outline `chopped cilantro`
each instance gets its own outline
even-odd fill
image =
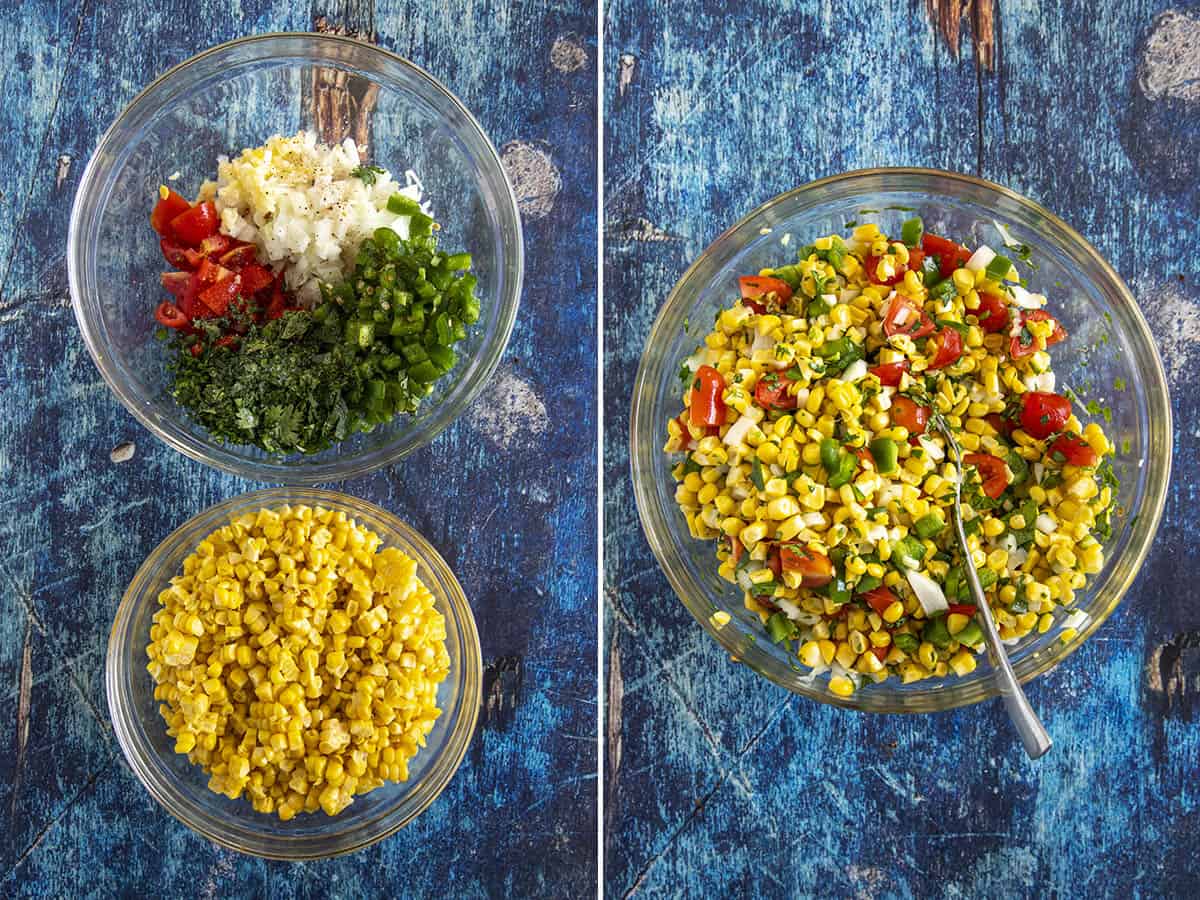
[[[378,175],[386,173],[384,169],[377,166],[361,165],[351,170],[350,176],[359,178],[368,186],[374,185]]]

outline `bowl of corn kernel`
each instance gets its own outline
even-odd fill
[[[1147,325],[1120,277],[1081,236],[1040,206],[1000,186],[962,175],[919,169],[875,169],[825,179],[772,199],[718,238],[677,283],[653,326],[634,387],[631,451],[635,493],[645,534],[671,584],[690,612],[738,661],[794,692],[841,706],[881,712],[924,712],[977,702],[997,693],[963,570],[974,564],[1019,678],[1028,680],[1061,662],[1101,626],[1133,582],[1159,523],[1170,469],[1171,421],[1166,379]],[[965,453],[962,485],[971,561],[962,559],[951,533],[954,466],[932,420],[946,421]]]
[[[131,769],[151,794],[175,817],[208,839],[240,852],[278,859],[311,859],[351,852],[393,834],[432,803],[459,767],[476,726],[482,678],[478,636],[470,607],[452,571],[423,537],[381,508],[349,496],[323,490],[280,488],[247,493],[204,510],[167,537],[142,564],[122,599],[109,640],[105,686],[115,732]]]

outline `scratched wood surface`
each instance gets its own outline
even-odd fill
[[[1198,499],[1200,414],[1194,375],[1200,356],[1200,270],[1193,244],[1200,199],[1200,7],[1147,0],[1048,3],[1008,0],[808,3],[786,0],[728,5],[702,0],[614,0],[605,11],[605,518],[607,709],[605,876],[610,897],[999,897],[1196,896],[1200,886],[1200,727],[1200,609],[1193,596],[1200,560],[1191,530]],[[997,703],[918,719],[851,714],[793,697],[730,662],[673,596],[640,531],[628,471],[628,408],[636,366],[653,316],[686,266],[727,226],[772,195],[818,177],[868,165],[928,165],[978,174],[1032,196],[1072,223],[1119,269],[1135,293],[1160,342],[1171,382],[1176,429],[1175,475],[1160,533],[1144,570],[1117,614],[1069,661],[1031,686],[1030,695],[1057,742],[1050,756],[1034,765],[1023,758]],[[957,59],[941,29],[956,35]]]
[[[595,528],[595,6],[588,3],[411,2],[407,0],[313,3],[266,0],[220,3],[27,0],[0,8],[0,262],[0,814],[0,896],[399,897],[570,896],[596,881]],[[522,309],[510,348],[493,383],[464,419],[396,468],[336,487],[381,504],[421,530],[455,569],[475,609],[486,663],[481,725],[463,767],[433,806],[400,834],[352,857],[301,865],[267,863],[226,852],[195,836],[160,809],[133,778],[114,741],[103,692],[103,652],[120,594],[142,560],[167,533],[201,508],[255,486],[205,468],[158,444],[112,397],[86,353],[69,307],[64,258],[69,209],[80,174],[103,129],[136,92],[160,72],[209,45],[250,33],[310,29],[321,25],[365,34],[432,71],[474,111],[501,152],[521,202],[528,255]],[[136,444],[132,460],[112,462],[109,451],[126,441]]]

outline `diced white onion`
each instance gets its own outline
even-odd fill
[[[1028,557],[1028,553],[1026,549],[1022,548],[1017,548],[1010,551],[1006,567],[1007,574],[1011,576],[1025,563]]]
[[[892,404],[892,398],[897,389],[890,386],[883,386],[876,396],[876,404],[881,411],[885,411],[891,408]]]
[[[886,526],[878,523],[874,523],[868,527],[866,534],[867,540],[873,543],[877,543],[882,540],[888,538],[888,530]]]
[[[966,262],[965,267],[971,271],[980,271],[985,269],[992,260],[996,257],[996,253],[989,247],[985,244],[979,246]]]
[[[773,349],[776,343],[775,339],[768,334],[763,334],[756,331],[756,335],[751,347],[752,351],[765,350],[769,350]]]
[[[846,382],[857,382],[866,376],[868,367],[865,360],[859,359],[851,363],[842,373],[841,379]]]
[[[923,435],[918,437],[919,444],[925,452],[933,461],[938,462],[942,461],[945,457],[945,453],[942,447],[940,446],[929,437]]]
[[[897,326],[903,326],[912,313],[912,311],[907,304],[903,304],[897,311],[893,320],[894,324]]]
[[[756,420],[747,414],[743,414],[730,426],[723,438],[723,443],[729,446],[736,446],[742,444],[745,440],[748,433],[757,424]]]
[[[1048,301],[1044,295],[1031,293],[1019,284],[1010,284],[1009,289],[1013,298],[1014,305],[1024,309],[1039,309]]]
[[[791,620],[798,620],[802,614],[801,608],[791,601],[785,598],[778,598],[775,601],[779,609]]]
[[[839,300],[837,295],[830,293],[821,294],[822,301],[827,305],[831,307],[837,304]]]
[[[907,572],[907,578],[926,615],[930,616],[948,610],[948,604],[940,586],[931,579],[915,570]]]
[[[838,296],[839,302],[846,303],[858,297],[861,293],[860,289],[847,287],[840,290]]]
[[[1064,627],[1078,630],[1090,622],[1090,615],[1086,612],[1082,610],[1074,610],[1064,621]]]
[[[1036,520],[1036,528],[1043,533],[1048,534],[1054,533],[1057,529],[1057,525],[1053,518],[1046,513],[1040,513]]]
[[[814,511],[803,514],[802,519],[805,526],[811,528],[821,527],[828,523],[825,516],[821,511]]]
[[[1042,481],[1044,473],[1044,465],[1040,462],[1033,463],[1032,470],[1035,483],[1040,485]]]

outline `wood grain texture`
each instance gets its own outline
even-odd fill
[[[0,553],[0,896],[403,897],[572,896],[595,881],[595,426],[595,7],[585,3],[361,2],[297,3],[267,0],[220,3],[30,0],[0,9],[0,79],[3,83],[0,213]],[[292,866],[245,858],[211,846],[168,817],[134,780],[111,735],[103,687],[104,650],[117,601],[140,562],[169,531],[206,505],[254,487],[176,455],[142,429],[109,392],[87,354],[69,307],[64,258],[68,216],[78,176],[107,124],[153,76],[207,46],[245,34],[310,29],[321,16],[329,27],[367,34],[434,73],[473,110],[496,145],[537,146],[553,168],[560,189],[525,222],[526,282],[517,328],[496,380],[463,419],[398,467],[336,487],[383,505],[425,533],[458,574],[477,614],[489,687],[482,723],[463,767],[433,806],[400,834],[352,857]],[[563,68],[561,39],[590,63]],[[538,429],[511,420],[520,409],[539,411]]]
[[[605,872],[609,897],[1194,897],[1200,888],[1200,801],[1194,785],[1200,754],[1195,698],[1200,694],[1200,614],[1189,589],[1200,575],[1200,554],[1187,535],[1197,504],[1200,404],[1193,386],[1200,355],[1200,269],[1191,248],[1198,214],[1200,11],[1149,0],[1047,3],[994,1],[994,69],[979,64],[971,46],[954,59],[921,2],[750,2],[737,8],[705,1],[617,0],[606,7],[605,528],[607,685],[615,714],[608,717]],[[1163,525],[1143,572],[1118,613],[1070,660],[1032,685],[1030,695],[1057,743],[1037,765],[1023,759],[998,703],[915,719],[852,714],[795,698],[731,662],[677,601],[640,533],[628,470],[629,402],[638,359],[656,311],[688,264],[724,229],[765,199],[812,179],[868,165],[926,165],[980,174],[1039,200],[1079,229],[1127,278],[1161,343],[1173,390],[1175,471]]]

